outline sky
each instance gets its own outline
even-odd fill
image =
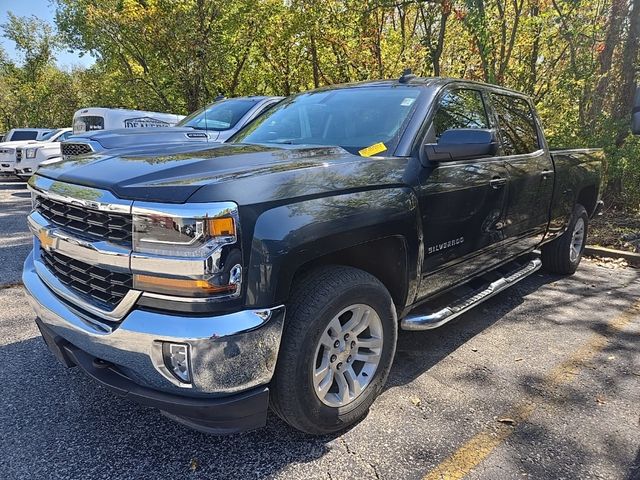
[[[19,16],[27,16],[34,15],[54,25],[55,9],[49,0],[0,0],[0,24],[7,22],[9,11]],[[68,52],[64,50],[57,52],[57,63],[59,67],[67,69],[73,66],[89,66],[94,62],[93,58],[88,55],[80,57],[78,52]],[[0,43],[10,57],[17,61],[21,60],[15,49],[15,45],[12,41],[0,36]]]

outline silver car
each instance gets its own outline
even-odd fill
[[[163,128],[123,128],[111,130],[97,130],[72,136],[62,143],[61,147],[62,157],[66,159],[93,152],[97,153],[117,149],[135,149],[139,147],[196,143],[222,143],[255,118],[281,101],[284,97],[260,96],[251,96],[219,100],[202,109],[195,112],[181,120],[175,127]]]

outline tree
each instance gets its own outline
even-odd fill
[[[203,105],[219,94],[232,95],[269,94],[288,95],[324,85],[379,78],[397,78],[407,66],[422,75],[438,75],[488,81],[529,93],[535,102],[551,144],[561,146],[585,145],[606,147],[609,161],[610,193],[640,203],[640,186],[635,194],[631,182],[640,185],[640,141],[629,136],[629,109],[638,75],[640,0],[237,0],[55,0],[57,30],[37,19],[11,16],[2,31],[16,42],[22,56],[16,63],[0,54],[0,128],[27,124],[68,125],[72,111],[83,106],[113,106],[186,113]],[[62,47],[88,52],[98,60],[91,68],[62,72],[54,66],[55,53]]]

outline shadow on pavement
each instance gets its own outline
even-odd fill
[[[542,330],[562,324],[566,332],[578,329],[608,334],[608,341],[596,358],[615,359],[615,363],[603,366],[594,357],[576,368],[576,379],[550,388],[547,379],[535,369],[517,377],[500,378],[500,372],[473,368],[455,376],[456,386],[469,392],[476,400],[496,407],[499,413],[507,412],[524,397],[554,410],[552,424],[533,417],[516,427],[509,442],[513,446],[502,452],[500,466],[511,468],[513,474],[525,472],[528,478],[591,478],[601,465],[616,465],[629,469],[628,480],[640,480],[640,450],[629,468],[629,449],[637,447],[623,441],[624,435],[609,435],[618,428],[637,429],[638,417],[623,420],[624,428],[617,425],[620,420],[611,418],[603,410],[603,406],[616,400],[629,398],[629,386],[634,380],[634,361],[640,353],[640,334],[623,331],[610,332],[608,326],[612,318],[602,306],[603,301],[623,312],[638,301],[637,292],[622,290],[631,283],[640,283],[640,273],[630,273],[626,284],[606,292],[598,290],[597,279],[581,278],[578,271],[576,281],[565,282],[552,289],[550,285],[563,278],[544,274],[537,274],[488,301],[483,305],[437,330],[414,333],[401,332],[395,361],[387,388],[410,383],[466,342],[494,324],[516,307],[524,303],[520,314],[510,316],[507,322],[535,321]],[[585,430],[574,436],[570,425],[564,433],[562,425],[573,420],[572,415],[576,415]],[[526,296],[545,286],[544,295],[526,303]],[[562,315],[563,309],[575,307],[585,315]],[[511,399],[497,394],[508,381]],[[433,454],[426,445],[424,452],[414,451],[416,456],[427,458]],[[536,456],[542,450],[543,456]]]
[[[639,448],[635,459],[632,465],[631,466],[627,480],[640,480],[640,450]]]
[[[462,345],[500,320],[516,307],[526,301],[526,296],[546,285],[564,278],[542,274],[537,274],[526,279],[510,289],[499,294],[495,297],[437,329],[414,332],[399,331],[399,336],[394,364],[386,388],[390,388],[412,382],[417,377],[421,375]]]
[[[189,474],[191,463],[196,461],[198,473],[207,478],[261,478],[276,473],[291,463],[310,462],[326,453],[326,437],[311,437],[295,431],[272,415],[266,427],[257,431],[231,436],[211,436],[191,430],[163,417],[158,411],[144,408],[114,394],[92,381],[76,368],[64,369],[46,348],[41,338],[37,337],[0,348],[0,360],[11,365],[2,372],[2,394],[4,405],[0,418],[4,431],[13,434],[1,436],[0,443],[4,456],[10,451],[16,452],[3,459],[10,472],[5,472],[5,478],[45,478],[54,474],[62,478],[82,478],[81,472],[99,472],[121,478],[172,478],[171,472],[183,475]]]

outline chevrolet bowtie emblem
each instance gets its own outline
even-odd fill
[[[38,238],[43,248],[48,249],[53,245],[54,241],[54,237],[50,236],[48,231],[46,230],[40,230],[38,233]]]

